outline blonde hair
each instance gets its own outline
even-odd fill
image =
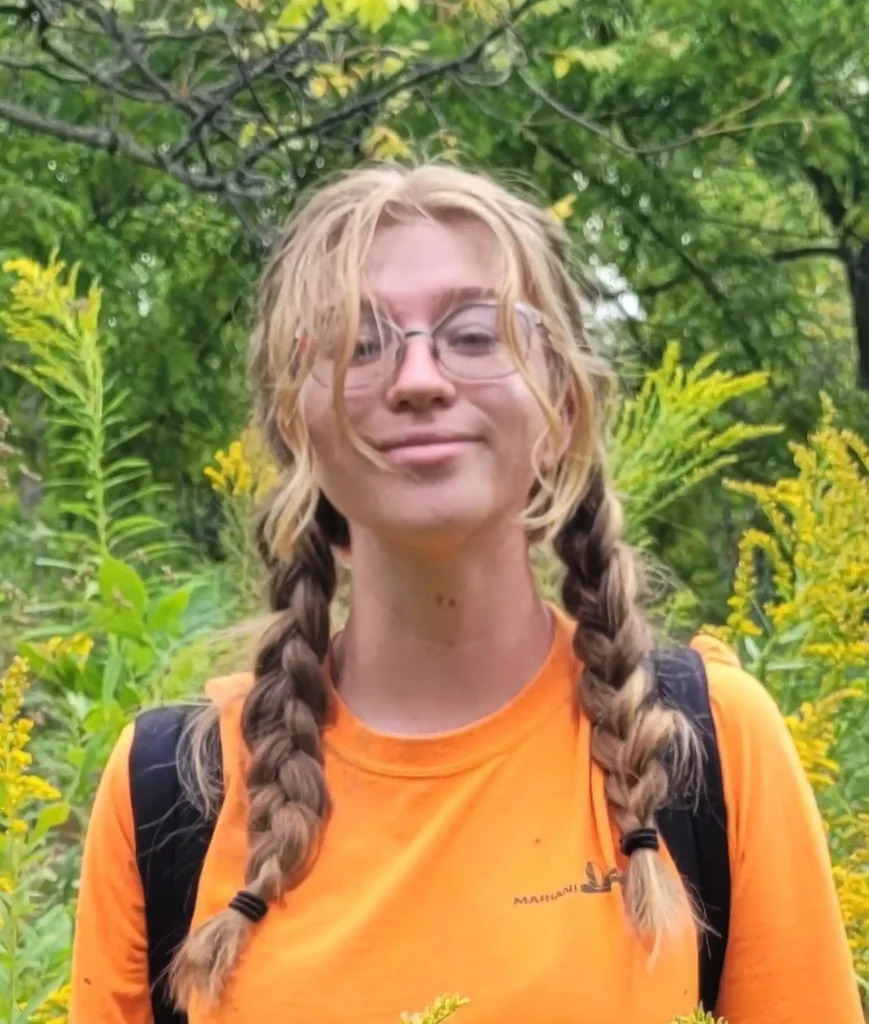
[[[576,701],[592,723],[592,756],[602,769],[613,819],[622,833],[655,826],[655,817],[696,759],[697,741],[688,719],[662,703],[647,664],[653,638],[639,605],[641,578],[634,556],[622,538],[622,507],[607,481],[603,447],[604,365],[593,355],[583,321],[586,294],[579,274],[571,268],[567,233],[543,208],[486,176],[447,165],[428,164],[416,167],[372,166],[351,170],[315,192],[294,213],[275,244],[260,285],[251,356],[258,422],[283,475],[258,524],[260,548],[270,572],[270,600],[276,616],[262,640],[242,715],[243,738],[250,752],[247,889],[270,903],[298,881],[313,861],[329,810],[320,735],[330,710],[321,669],[330,643],[330,610],[336,575],[333,548],[349,544],[348,524],[315,486],[312,454],[298,398],[315,352],[300,339],[342,338],[333,398],[337,422],[364,455],[377,459],[349,426],[340,385],[357,334],[363,290],[361,269],[378,226],[409,218],[478,222],[492,234],[503,262],[499,298],[510,345],[517,351],[507,312],[519,300],[530,301],[543,313],[551,383],[548,393],[534,381],[521,358],[517,364],[541,406],[548,427],[534,456],[537,481],[523,519],[530,538],[551,540],[565,567],[562,602],[578,623],[573,645],[583,665]],[[179,950],[172,969],[173,992],[182,1007],[194,992],[211,999],[218,997],[254,925],[235,909],[226,908],[194,931]],[[684,920],[691,904],[656,850],[643,848],[629,855],[624,891],[628,913],[640,933],[658,938]]]

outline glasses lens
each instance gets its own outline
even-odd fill
[[[373,316],[362,317],[356,343],[351,352],[346,368],[344,390],[360,390],[377,386],[385,374],[387,362],[395,347],[395,339],[389,325]],[[316,378],[322,383],[330,387],[334,385],[343,357],[342,341],[336,336],[333,341],[323,346],[323,355],[317,359],[313,371]]]
[[[498,307],[494,305],[472,305],[456,311],[440,328],[437,335],[438,352],[444,368],[450,373],[466,379],[492,379],[510,374],[516,369],[516,362],[505,336],[506,330],[502,324]],[[513,324],[521,355],[526,355],[532,327],[526,316],[517,310],[512,313]]]

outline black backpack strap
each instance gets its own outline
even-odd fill
[[[709,697],[708,682],[703,661],[697,652],[688,647],[674,651],[656,653],[654,660],[659,691],[665,703],[682,711],[691,719],[701,738],[704,757],[702,791],[672,802],[657,815],[660,831],[687,886],[697,899],[707,926],[699,953],[700,995],[704,1010],[715,1014],[729,932],[731,889],[726,810],[721,764]]]
[[[200,873],[214,826],[213,820],[206,820],[195,806],[185,798],[178,775],[179,758],[185,756],[186,738],[184,728],[190,707],[170,706],[143,712],[136,719],[130,757],[130,788],[135,829],[137,862],[143,888],[148,944],[148,966],[154,1024],[187,1024],[187,1016],[176,1009],[168,991],[166,976],[173,954],[188,933],[194,908]]]

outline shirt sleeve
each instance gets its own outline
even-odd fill
[[[785,722],[772,697],[760,683],[741,669],[734,654],[710,638],[698,638],[693,644],[705,659],[721,758],[727,812],[732,891],[730,929],[718,1009],[729,1024],[800,1024],[817,1021],[826,1024],[864,1024],[858,989],[835,888],[823,822]]]
[[[97,790],[85,841],[72,956],[72,983],[69,1024],[153,1024],[149,993],[144,899],[136,861],[134,827],[129,780],[129,759],[134,727],[127,726],[111,755]]]

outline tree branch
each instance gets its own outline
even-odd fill
[[[51,136],[65,142],[75,143],[110,153],[118,153],[154,169],[165,171],[196,192],[216,192],[231,191],[231,185],[225,177],[201,175],[181,164],[171,162],[158,152],[151,151],[132,138],[110,129],[78,126],[44,115],[36,113],[30,109],[0,98],[0,116],[18,126],[37,133]]]
[[[474,45],[458,57],[436,64],[425,66],[406,76],[397,75],[392,83],[347,106],[331,112],[307,125],[302,125],[292,134],[295,139],[323,133],[337,124],[351,121],[356,115],[381,106],[390,98],[400,92],[412,89],[423,82],[439,75],[445,76],[458,69],[477,60],[488,45],[507,31],[525,14],[543,0],[525,0],[512,13],[512,22],[503,21],[492,28]],[[271,139],[255,148],[241,164],[241,168],[245,169],[282,145],[286,139],[279,137]]]
[[[822,257],[834,258],[845,261],[846,255],[839,246],[807,246],[793,249],[773,251],[765,257],[761,256],[760,259],[767,258],[777,262],[789,262],[805,258]]]
[[[820,168],[810,165],[805,165],[803,169],[805,175],[812,186],[825,213],[831,221],[837,228],[841,226],[847,214],[847,207],[831,176]]]

